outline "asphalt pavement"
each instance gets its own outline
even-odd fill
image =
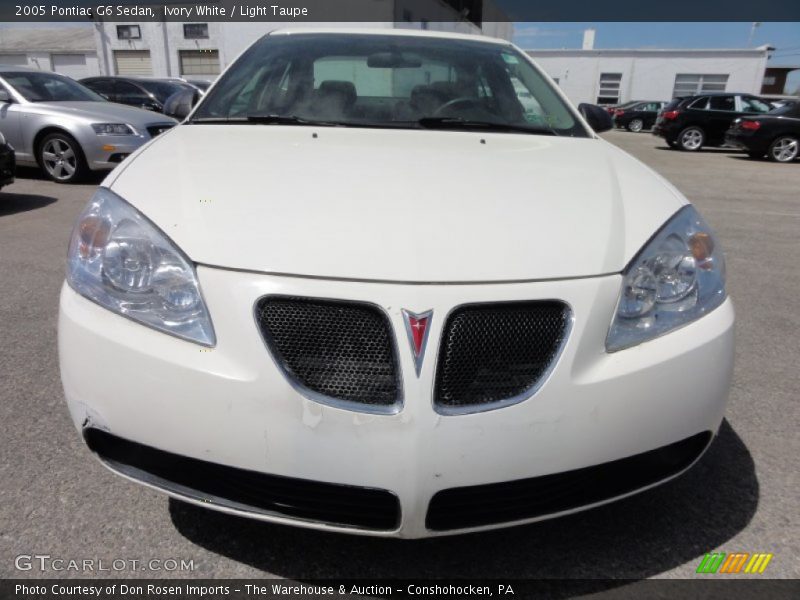
[[[572,516],[521,527],[459,537],[409,541],[356,537],[260,523],[186,505],[112,475],[90,456],[68,418],[58,373],[56,334],[58,296],[64,273],[64,257],[72,223],[100,180],[69,187],[45,181],[32,169],[20,169],[17,182],[0,192],[0,564],[0,577],[244,577],[271,576],[303,579],[324,577],[669,578],[692,577],[705,552],[773,552],[768,572],[771,577],[800,577],[800,435],[800,161],[786,166],[750,159],[729,150],[710,150],[692,154],[672,150],[648,133],[609,132],[606,137],[665,176],[693,201],[717,233],[727,255],[728,287],[737,311],[736,368],[727,417],[712,448],[690,472],[671,483],[623,501]],[[125,559],[125,569],[96,572],[47,569],[18,570],[16,556],[35,554],[68,560],[101,560],[107,568]],[[168,570],[170,559],[190,564],[191,570]],[[141,570],[152,559],[161,561],[161,570]],[[608,585],[587,583],[584,591],[603,591]]]

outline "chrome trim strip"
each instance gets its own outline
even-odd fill
[[[540,390],[549,379],[563,355],[564,350],[571,336],[575,318],[571,305],[563,300],[551,298],[543,298],[541,299],[496,301],[466,303],[452,307],[448,312],[445,318],[440,338],[432,386],[431,400],[434,411],[443,416],[454,416],[480,413],[499,409],[518,404],[531,398]],[[450,407],[444,406],[437,402],[436,389],[438,371],[440,367],[441,351],[447,330],[447,325],[452,313],[461,308],[475,306],[531,303],[534,302],[557,302],[563,305],[567,313],[563,336],[555,353],[548,366],[534,384],[519,394],[512,397],[497,401],[483,404],[473,404],[456,407]]]
[[[339,299],[279,294],[267,294],[257,298],[253,305],[253,316],[255,325],[270,357],[277,368],[291,386],[301,395],[307,399],[323,405],[348,411],[379,415],[396,415],[402,410],[404,403],[404,395],[402,369],[399,358],[399,348],[390,315],[384,307],[371,302],[360,300]],[[390,337],[395,360],[397,387],[397,396],[395,402],[390,405],[372,405],[330,397],[310,389],[295,379],[293,375],[289,373],[273,351],[259,320],[258,306],[261,301],[270,298],[293,299],[328,302],[342,304],[358,304],[377,308],[385,318]]]
[[[593,275],[586,275],[545,278],[498,280],[452,281],[425,281],[378,279],[332,276],[311,275],[230,267],[201,262],[196,262],[195,265],[211,269],[260,275],[301,279],[342,282],[369,283],[395,285],[424,286],[455,286],[519,284],[553,282],[592,279],[620,275],[621,271],[604,272]],[[114,174],[120,169],[118,168],[114,170]]]

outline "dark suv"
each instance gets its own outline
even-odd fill
[[[689,151],[698,151],[704,146],[721,146],[725,140],[725,133],[736,118],[767,113],[771,108],[768,103],[752,95],[721,92],[678,98],[669,103],[659,115],[652,133],[664,138],[670,146]]]
[[[619,128],[625,128],[632,132],[639,132],[645,129],[652,128],[656,120],[658,114],[664,107],[668,103],[661,101],[643,101],[627,107],[621,107],[614,110],[613,117],[615,126]]]

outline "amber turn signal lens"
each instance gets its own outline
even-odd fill
[[[110,234],[110,223],[106,220],[97,216],[88,216],[80,222],[79,227],[80,242],[79,253],[82,258],[88,258],[94,251],[104,247],[108,242]]]
[[[713,254],[714,248],[714,242],[712,237],[706,232],[698,232],[691,236],[689,240],[689,245],[691,252],[697,263],[702,268],[707,269],[711,267],[710,260]]]

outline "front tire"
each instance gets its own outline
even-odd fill
[[[78,142],[69,134],[58,132],[47,135],[39,144],[38,157],[41,168],[50,179],[58,183],[76,183],[85,177],[89,170],[82,150]]]
[[[777,138],[773,141],[767,153],[768,159],[775,162],[786,163],[791,162],[797,158],[800,151],[800,141],[797,137],[790,135],[785,135]]]
[[[637,133],[641,132],[644,127],[644,122],[640,119],[632,119],[627,125],[627,129],[631,132]]]
[[[696,152],[700,150],[705,142],[705,134],[701,127],[691,126],[682,130],[678,136],[677,140],[677,144],[680,149],[684,151]]]

